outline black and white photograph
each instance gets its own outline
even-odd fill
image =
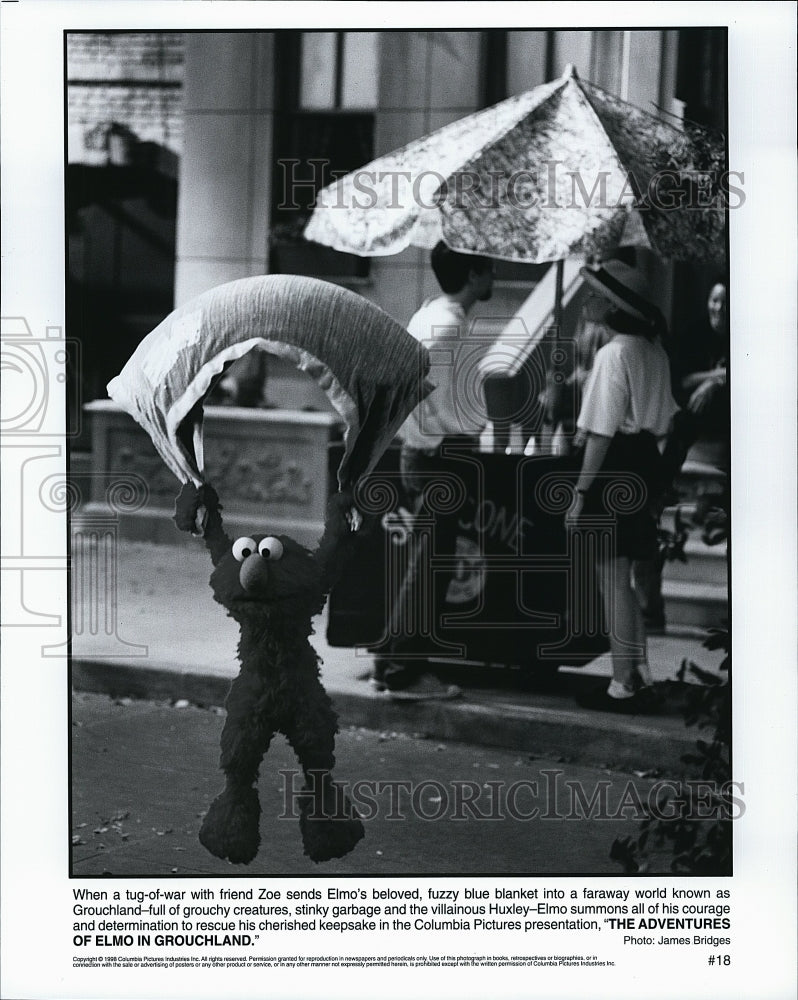
[[[70,452],[74,697],[72,874],[120,875],[261,874],[349,874],[732,873],[732,820],[741,807],[731,774],[729,578],[729,355],[726,215],[745,193],[727,164],[727,49],[725,28],[653,30],[67,32],[67,338],[79,342],[81,425]],[[712,810],[691,801],[710,767]]]
[[[751,930],[753,911],[794,927],[794,817],[775,789],[794,787],[795,411],[795,120],[795,12],[783,4],[731,4],[740,19],[704,4],[608,5],[442,5],[434,24],[418,5],[149,4],[4,3],[4,223],[3,396],[4,868],[23,869],[46,841],[47,865],[3,897],[3,921],[41,922],[64,983],[47,995],[219,996],[259,996],[306,996],[326,982],[331,995],[486,995],[626,996],[651,962],[673,964],[675,978],[647,984],[646,996],[709,997],[743,979],[754,997],[786,997],[795,974],[782,948],[770,982],[756,978],[765,929]],[[34,39],[47,35],[39,124],[10,90],[22,63],[9,38]],[[24,746],[37,730],[47,734],[31,758],[47,775],[47,815],[36,814]],[[20,969],[17,954],[7,996],[39,996],[51,977]]]

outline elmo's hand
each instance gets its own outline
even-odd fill
[[[355,533],[362,524],[362,516],[354,505],[352,491],[342,491],[331,495],[328,501],[326,517],[328,525],[338,524],[341,529],[345,528]]]
[[[199,535],[203,534],[209,512],[216,512],[220,509],[218,496],[214,488],[208,484],[203,484],[198,488],[192,483],[184,484],[176,500],[174,520],[179,529]]]

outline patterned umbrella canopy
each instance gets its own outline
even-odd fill
[[[377,306],[349,290],[316,279],[287,275],[268,275],[242,279],[209,290],[172,312],[142,341],[120,374],[108,384],[108,394],[144,427],[167,466],[182,481],[199,485],[203,477],[202,419],[204,399],[224,368],[251,350],[259,349],[288,360],[317,381],[345,422],[344,453],[337,473],[341,488],[350,487],[374,466],[407,415],[433,389],[426,379],[430,359],[425,348]]]
[[[562,78],[465,117],[372,162],[322,190],[304,235],[307,239],[362,256],[390,255],[413,245],[431,248],[441,239],[454,249],[514,261],[542,263],[572,256],[605,256],[621,245],[646,246],[665,258],[722,260],[725,253],[725,206],[720,184],[725,158],[724,144],[700,129],[676,127],[581,80],[570,66]]]

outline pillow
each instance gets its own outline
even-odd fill
[[[375,305],[348,289],[312,278],[289,275],[267,275],[242,279],[211,289],[170,313],[140,344],[119,375],[108,384],[108,394],[146,430],[167,466],[181,482],[203,482],[202,403],[225,367],[255,348],[288,360],[317,381],[345,422],[344,454],[337,472],[340,488],[349,488],[374,466],[409,413],[433,388],[428,382],[429,354],[406,330]]]

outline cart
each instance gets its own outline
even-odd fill
[[[595,552],[611,541],[612,524],[598,521],[575,533],[564,530],[564,515],[569,506],[578,470],[572,459],[548,455],[524,455],[471,452],[457,456],[463,472],[455,496],[459,532],[455,558],[436,556],[433,535],[429,549],[430,570],[450,575],[444,609],[433,609],[432,620],[440,623],[429,638],[429,659],[517,667],[525,674],[552,674],[560,665],[582,666],[609,648],[594,568]],[[359,488],[357,500],[364,517],[354,563],[330,595],[327,639],[331,646],[364,646],[376,652],[389,640],[389,582],[403,572],[412,519],[404,505],[398,469],[398,448],[392,447]]]

